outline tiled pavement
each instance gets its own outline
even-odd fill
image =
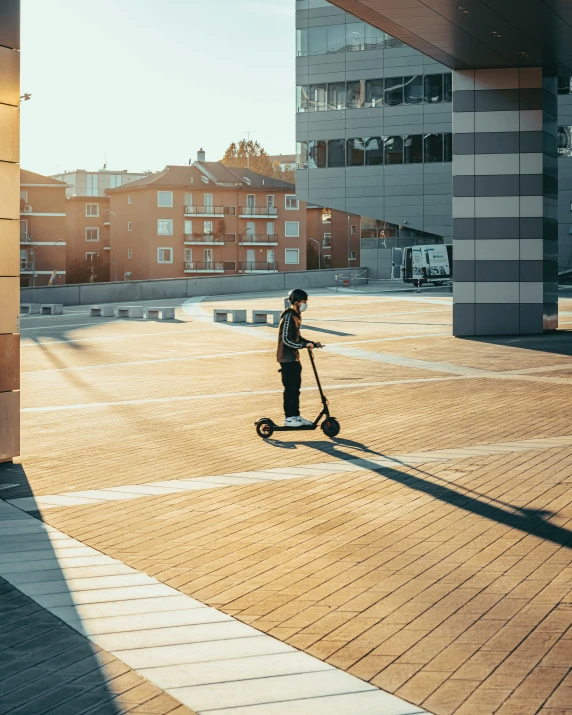
[[[203,318],[214,302],[186,306],[177,323],[149,324],[103,321],[93,326],[78,308],[57,319],[23,320],[23,396],[24,444],[22,466],[0,468],[0,497],[15,501],[36,494],[46,522],[104,555],[272,637],[271,641],[309,653],[327,669],[333,666],[417,706],[435,714],[559,715],[572,712],[572,538],[571,441],[572,336],[562,333],[538,339],[465,341],[449,338],[450,308],[447,295],[323,294],[313,300],[307,319],[312,334],[331,348],[319,355],[319,367],[344,431],[332,442],[317,434],[285,435],[264,444],[254,433],[252,422],[263,413],[279,414],[271,327],[215,326]],[[157,649],[150,640],[131,664],[147,677],[161,675],[161,686],[186,698],[205,666],[144,666]],[[245,688],[228,685],[211,701],[196,700],[206,713],[219,702],[240,706],[224,712],[263,714],[306,712],[291,702],[242,707]],[[78,503],[62,508],[48,496],[119,488],[128,498],[117,501]],[[311,712],[337,713],[332,700],[314,695]],[[153,484],[167,480],[178,492],[141,496]],[[218,487],[182,491],[182,481],[202,478]],[[185,638],[185,628],[163,625],[161,638]],[[69,588],[98,589],[95,573]],[[280,301],[279,296],[245,300],[249,307]],[[116,654],[124,638],[98,641]],[[316,405],[316,392],[303,393],[307,412]],[[367,713],[369,705],[359,703],[342,712]],[[85,603],[74,606],[81,619],[87,620]],[[19,586],[44,581],[32,575]]]

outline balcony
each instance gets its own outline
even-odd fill
[[[20,243],[30,243],[34,240],[32,234],[21,232],[20,235]]]
[[[185,239],[184,241],[185,245],[215,245],[231,243],[236,243],[236,234],[206,234],[194,233],[192,234],[185,234]]]
[[[222,206],[216,206],[211,205],[207,206],[185,206],[185,216],[204,217],[220,217],[222,218],[226,215],[236,215],[236,207]]]
[[[278,271],[278,264],[275,262],[269,262],[265,263],[261,262],[241,262],[240,265],[240,273],[273,273]]]
[[[278,245],[278,234],[245,234],[240,241],[240,245],[249,245],[270,246],[274,246]]]
[[[263,218],[272,219],[277,217],[278,213],[278,209],[275,207],[260,207],[249,206],[245,207],[240,207],[239,212],[239,218]]]
[[[184,262],[184,273],[223,273],[229,271],[236,271],[236,262],[211,261],[209,262]]]
[[[33,261],[29,261],[21,260],[20,263],[20,273],[23,274],[30,273],[34,273],[34,263]]]

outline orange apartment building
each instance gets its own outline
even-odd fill
[[[306,210],[296,199],[294,185],[240,168],[228,168],[220,162],[205,162],[204,152],[199,152],[198,159],[192,166],[168,166],[162,171],[109,191],[111,224],[111,280],[171,278],[198,275],[261,273],[306,269]]]
[[[308,204],[307,209],[307,226],[308,248],[309,255],[308,268],[337,268],[360,267],[361,216]],[[321,265],[317,265],[319,256]],[[309,260],[313,255],[313,261]]]
[[[88,264],[91,268],[91,276],[98,282],[110,280],[110,234],[111,226],[114,220],[109,208],[110,200],[108,196],[68,196],[67,201],[67,240],[66,263],[71,278],[77,270],[78,264]]]
[[[66,240],[67,236],[66,217],[66,186],[64,182],[29,171],[20,169],[20,283],[21,287],[49,285],[51,279],[53,285],[65,284],[66,272]]]

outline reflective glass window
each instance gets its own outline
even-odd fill
[[[362,80],[347,82],[347,109],[358,109],[364,107],[365,96],[365,82]]]
[[[347,139],[347,166],[363,166],[365,162],[365,148],[364,139],[361,138]]]
[[[448,102],[452,101],[452,73],[448,73],[443,75],[443,101]]]
[[[558,94],[570,94],[571,92],[572,77],[568,76],[558,76]]]
[[[378,79],[366,80],[366,106],[371,107],[382,106],[384,99],[384,81],[383,77]]]
[[[326,54],[326,45],[327,47],[326,33],[327,27],[313,27],[308,30],[308,55],[317,55]]]
[[[355,22],[346,24],[346,41],[347,51],[358,51],[363,49],[365,38],[365,22]]]
[[[328,140],[328,167],[332,168],[345,167],[345,139]]]
[[[385,47],[388,48],[396,48],[401,47],[405,44],[404,43],[396,38],[386,33],[385,34]]]
[[[444,133],[444,162],[452,162],[452,133]]]
[[[404,163],[408,164],[423,163],[423,139],[422,135],[406,135],[403,139],[403,145]]]
[[[345,82],[328,83],[328,110],[344,109],[346,106],[346,87]]]
[[[403,77],[398,77],[396,78],[385,78],[385,104],[388,106],[397,106],[403,104]]]
[[[326,98],[326,84],[321,85],[310,85],[309,92],[309,111],[326,111],[327,107]]]
[[[381,30],[377,28],[366,23],[365,26],[365,49],[369,50],[370,49],[383,48],[384,44],[385,37],[385,33]]]
[[[308,55],[308,29],[297,29],[297,56],[304,56]]]
[[[325,168],[327,165],[327,145],[326,141],[320,140],[316,140],[308,142],[308,168]]]
[[[424,80],[424,86],[425,102],[432,103],[443,101],[443,74],[437,74],[435,75],[425,75]]]
[[[558,126],[558,156],[568,158],[572,157],[572,126]]]
[[[386,165],[394,165],[403,163],[403,138],[400,136],[389,136],[384,138],[384,159]]]
[[[327,27],[327,52],[332,53],[345,52],[345,27],[344,23],[339,25],[332,25]]]
[[[418,76],[404,77],[404,100],[405,104],[418,104],[423,103],[424,99],[423,76],[419,75]]]
[[[297,86],[297,112],[307,112],[309,109],[309,105],[308,86]]]
[[[444,158],[443,149],[443,134],[426,134],[424,137],[424,159],[425,163],[430,163],[443,162]]]
[[[365,163],[370,166],[375,165],[383,165],[383,141],[382,137],[369,137],[365,139]]]

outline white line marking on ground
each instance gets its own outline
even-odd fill
[[[116,575],[116,568],[125,565],[42,523],[13,506],[0,502],[0,514],[11,532],[11,520],[25,523],[33,533],[47,538],[40,549],[28,544],[28,534],[19,535],[14,526],[15,541],[0,543],[0,576],[95,644],[111,653],[157,686],[200,715],[208,711],[226,715],[234,715],[256,705],[260,715],[280,712],[313,715],[319,711],[340,715],[356,714],[421,715],[424,711],[376,687],[294,648],[182,593],[132,568],[129,573]],[[34,579],[22,581],[7,565],[20,559],[22,546],[30,548],[25,553],[56,564],[60,571],[59,579],[52,573],[47,579],[45,569],[33,572]],[[89,554],[99,559],[98,566],[84,566],[81,577],[74,576],[72,560],[59,561],[61,552]],[[100,576],[105,566],[109,567],[110,576]],[[57,542],[50,541],[46,532],[59,537]]]

